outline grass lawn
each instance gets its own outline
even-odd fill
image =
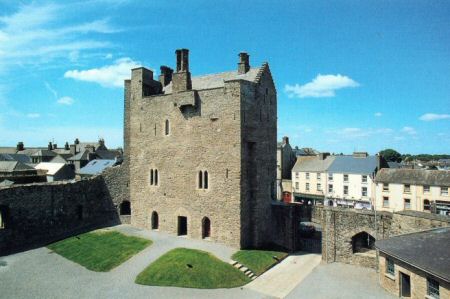
[[[288,255],[284,252],[273,251],[253,250],[241,250],[232,255],[232,259],[247,267],[253,271],[258,276],[263,273],[273,265],[278,262],[272,257],[275,256],[279,259],[282,259]]]
[[[201,288],[205,289],[238,287],[250,282],[250,279],[240,271],[229,264],[224,262],[207,252],[198,250],[183,248],[177,248],[168,252],[151,264],[142,272],[136,277],[136,283],[145,285],[162,286],[172,286],[192,288]]]
[[[48,248],[64,257],[85,267],[90,270],[105,272],[110,270],[124,262],[143,249],[150,245],[152,241],[136,237],[128,236],[115,231],[95,231],[68,238],[49,245]]]

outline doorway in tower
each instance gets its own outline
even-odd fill
[[[183,216],[178,216],[178,236],[182,236],[187,235],[187,217]]]

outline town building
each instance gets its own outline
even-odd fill
[[[430,230],[397,236],[382,240],[376,241],[375,245],[379,253],[379,279],[381,286],[394,295],[404,298],[406,297],[416,299],[450,298],[450,252],[447,245],[450,244],[450,227],[443,227]]]
[[[270,241],[271,221],[271,202],[276,199],[276,172],[277,96],[268,63],[255,68],[250,67],[249,54],[240,52],[237,70],[202,76],[190,76],[188,49],[176,50],[176,71],[162,65],[159,80],[154,79],[153,71],[143,67],[132,69],[131,80],[125,80],[125,135],[124,139],[125,161],[129,159],[131,211],[131,224],[140,227],[154,229],[195,238],[206,238],[240,248],[258,247]]]
[[[43,173],[26,164],[16,161],[0,161],[0,182],[7,181],[12,182],[15,184],[21,184],[37,182],[46,182],[46,177]],[[10,184],[10,183],[7,182],[3,185]]]
[[[105,169],[116,165],[119,162],[116,160],[104,160],[96,159],[89,162],[82,168],[78,171],[77,176],[81,179],[89,178],[90,177],[101,174]]]
[[[438,213],[436,214],[450,215],[450,198],[449,194],[450,182],[450,171],[442,170],[408,169],[382,169],[377,175],[375,179],[376,189],[376,210],[395,212],[394,211],[411,210]]]
[[[277,199],[286,202],[291,202],[292,192],[292,187],[291,181],[292,169],[296,161],[296,156],[292,148],[289,143],[289,139],[286,135],[282,140],[282,142],[277,143]]]
[[[38,170],[44,171],[48,183],[49,182],[64,180],[69,180],[74,178],[75,177],[75,173],[72,167],[71,166],[64,163],[40,162],[42,163],[37,164],[34,168]]]

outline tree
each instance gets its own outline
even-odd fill
[[[402,159],[401,154],[396,151],[392,149],[386,149],[379,152],[379,153],[386,161],[391,162],[401,162]]]

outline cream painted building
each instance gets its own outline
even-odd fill
[[[449,194],[450,180],[450,171],[442,170],[404,169],[384,169],[377,174],[375,181],[376,187],[375,196],[377,210],[388,211],[416,210],[417,211],[432,212],[445,215],[450,215],[450,198]]]

